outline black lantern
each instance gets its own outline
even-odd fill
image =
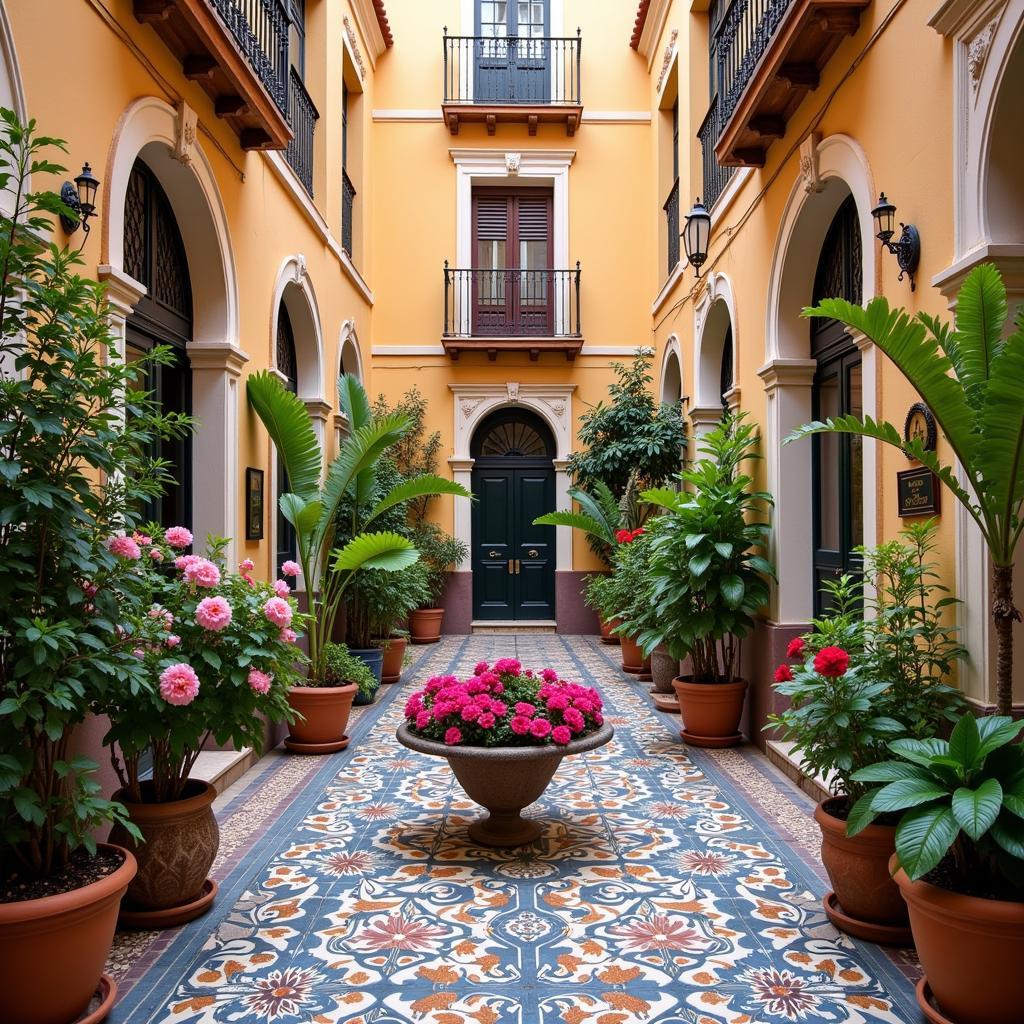
[[[876,206],[872,211],[876,232],[876,236],[887,250],[896,256],[900,269],[899,281],[902,281],[905,274],[909,277],[912,291],[915,290],[914,273],[920,260],[920,237],[915,225],[899,223],[902,230],[900,238],[893,242],[896,207],[889,201],[884,192],[881,192]]]
[[[96,213],[96,197],[100,182],[93,176],[90,165],[87,161],[83,166],[81,174],[74,179],[74,184],[65,181],[61,189],[61,201],[78,216],[73,218],[63,214],[60,215],[61,224],[67,234],[72,234],[81,226],[86,235],[89,231],[89,219]]]
[[[682,232],[687,259],[695,269],[696,276],[700,277],[700,268],[707,259],[711,224],[711,216],[698,197],[692,209],[685,217],[685,224]]]

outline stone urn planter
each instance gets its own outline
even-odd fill
[[[406,651],[408,643],[408,638],[404,636],[393,636],[382,642],[383,659],[381,680],[382,684],[393,684],[400,680]]]
[[[541,835],[542,829],[538,822],[521,817],[521,811],[538,799],[546,789],[564,757],[591,750],[610,742],[615,732],[606,722],[594,732],[564,746],[546,745],[511,747],[452,746],[419,737],[404,722],[397,730],[398,741],[414,751],[447,759],[456,778],[471,799],[488,810],[488,816],[469,825],[469,836],[474,842],[491,847],[516,847],[531,843]]]
[[[102,971],[114,937],[121,900],[136,871],[136,861],[128,850],[100,844],[99,851],[116,853],[124,858],[119,865],[95,881],[70,891],[33,899],[0,904],[0,985],[3,991],[3,1020],[23,1024],[96,1024],[106,1018],[116,998],[117,985]],[[89,1007],[96,996],[99,1005]]]
[[[441,630],[444,613],[444,608],[426,608],[422,609],[415,609],[409,613],[409,620],[410,639],[413,644],[429,644],[439,642],[441,638]]]
[[[625,636],[620,637],[622,665],[623,671],[636,677],[641,681],[648,681],[652,680],[651,669],[651,661],[650,657],[645,657],[641,649],[632,639]]]
[[[338,687],[309,687],[293,686],[289,692],[289,705],[302,716],[289,726],[289,735],[284,741],[286,748],[296,753],[327,754],[347,748],[349,741],[346,730],[357,688],[355,684]]]
[[[723,748],[739,745],[743,738],[738,729],[743,709],[748,683],[742,680],[731,683],[702,683],[686,677],[677,677],[672,684],[677,694],[683,725],[681,736],[690,745],[709,748]]]
[[[818,803],[813,815],[822,832],[821,857],[833,888],[824,898],[824,909],[831,922],[842,931],[868,941],[905,947],[912,944],[906,905],[889,871],[889,862],[895,851],[896,826],[873,823],[852,837],[846,835],[846,819],[833,813],[842,810],[846,798],[835,798]]]
[[[138,872],[128,888],[119,917],[119,927],[148,930],[174,927],[195,919],[208,911],[217,894],[217,883],[208,876],[219,846],[219,829],[211,807],[218,793],[210,783],[189,778],[182,799],[155,803],[144,798],[152,791],[152,783],[142,783],[143,802],[130,801],[126,790],[118,790],[112,798],[124,805],[132,822],[140,829],[144,841],[138,845],[122,826],[115,824],[110,833],[111,842],[131,849],[138,863]]]
[[[652,653],[650,661],[653,685],[651,691],[656,710],[672,713],[678,713],[679,709],[678,700],[671,682],[678,675],[680,667],[679,661],[670,655],[664,647],[656,647]]]
[[[914,942],[925,976],[917,985],[917,1001],[927,1020],[935,1024],[1018,1024],[1024,1016],[1024,980],[1019,972],[1024,952],[1024,904],[964,895],[931,884],[923,880],[911,881],[894,855],[889,867],[907,905]]]

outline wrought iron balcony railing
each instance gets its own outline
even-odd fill
[[[293,134],[286,151],[286,158],[310,196],[313,196],[313,161],[315,125],[319,115],[298,73],[292,67],[289,80],[288,122]]]
[[[507,105],[580,105],[581,37],[512,37],[450,36],[446,33],[443,38],[444,58],[444,104]]]
[[[283,113],[288,113],[288,85],[289,61],[288,16],[281,0],[212,0],[212,5],[227,26],[246,59],[266,89]]]
[[[346,253],[351,257],[352,253],[353,229],[353,219],[354,201],[357,194],[344,166],[342,172],[342,244]]]
[[[446,263],[444,270],[444,336],[468,338],[532,338],[565,339],[581,337],[580,296],[581,267],[577,261],[575,269],[454,269]]]
[[[724,190],[736,169],[731,166],[723,166],[718,163],[715,153],[715,146],[721,133],[721,121],[718,97],[716,95],[698,132],[702,150],[703,189],[702,196],[705,205],[709,210]]]
[[[663,207],[666,214],[667,226],[667,270],[670,274],[679,262],[680,254],[679,190],[679,181],[677,177]]]

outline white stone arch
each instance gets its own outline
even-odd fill
[[[13,110],[23,122],[27,118],[27,111],[19,63],[12,31],[5,6],[0,5],[0,105]]]
[[[725,343],[731,332],[733,384],[727,395],[730,409],[738,409],[740,393],[735,383],[738,366],[738,337],[737,306],[731,281],[725,273],[710,272],[703,293],[695,308],[694,336],[696,340],[694,366],[694,401],[690,411],[690,419],[699,438],[721,420],[722,414],[721,372]]]
[[[238,531],[237,498],[239,490],[238,450],[239,380],[248,356],[239,346],[237,282],[227,218],[212,167],[199,142],[194,113],[183,103],[178,109],[152,95],[133,101],[123,112],[115,129],[107,159],[100,223],[102,261],[98,276],[107,283],[116,328],[123,335],[125,321],[146,289],[123,271],[124,209],[129,177],[136,160],[142,158],[158,179],[171,204],[185,248],[193,295],[193,337],[187,348],[192,371],[192,404],[197,423],[193,452],[193,531],[198,538],[211,533],[233,538]],[[233,558],[233,541],[227,556]]]
[[[294,254],[285,258],[279,266],[272,295],[270,335],[271,364],[276,367],[276,341],[281,305],[285,305],[294,335],[297,364],[297,394],[316,418],[316,405],[326,405],[329,412],[331,405],[325,394],[324,350],[322,326],[315,292],[308,271],[306,259],[302,254]]]
[[[662,403],[673,404],[680,401],[684,397],[683,382],[682,355],[680,343],[677,335],[672,333],[667,340],[662,359],[660,382],[660,399]]]
[[[770,274],[765,332],[766,364],[758,371],[766,390],[766,423],[763,449],[766,460],[768,490],[774,495],[772,554],[779,576],[772,597],[771,617],[779,624],[806,624],[813,615],[812,556],[807,527],[812,507],[812,467],[809,440],[782,447],[782,440],[795,428],[811,419],[812,382],[816,363],[810,356],[810,326],[800,311],[811,302],[816,269],[827,230],[844,199],[854,196],[861,230],[863,302],[873,299],[877,289],[877,251],[871,214],[875,193],[869,164],[861,146],[847,135],[833,135],[815,145],[818,177],[798,175],[784,212]],[[863,443],[863,535],[866,546],[877,543],[876,443]],[[854,337],[862,355],[864,414],[877,417],[875,352],[870,342]]]
[[[539,415],[551,430],[556,448],[554,460],[556,506],[560,509],[570,508],[568,463],[573,441],[572,427],[573,423],[572,397],[576,386],[572,384],[523,384],[509,382],[490,384],[449,384],[454,399],[454,432],[453,455],[449,460],[455,481],[470,489],[472,468],[471,443],[475,431],[485,417],[499,408],[511,406],[529,409]],[[572,567],[572,529],[565,527],[556,527],[556,571],[570,571]],[[455,498],[455,537],[469,545],[472,539],[470,502],[465,499]]]

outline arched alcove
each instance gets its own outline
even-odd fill
[[[358,337],[355,328],[354,320],[346,320],[343,324],[340,334],[339,349],[339,374],[350,374],[356,376],[365,386],[365,380]]]
[[[678,338],[673,334],[668,341],[663,357],[661,377],[660,396],[661,402],[668,404],[674,404],[680,402],[683,397],[683,378]]]
[[[297,394],[309,407],[311,403],[330,406],[330,400],[325,394],[322,326],[315,292],[307,270],[305,258],[299,253],[286,258],[279,268],[273,294],[271,341],[276,345],[279,317],[281,308],[286,308],[295,343]],[[321,418],[326,420],[326,411]]]
[[[995,101],[987,150],[986,170],[982,177],[984,212],[987,236],[992,243],[1024,244],[1024,190],[1021,186],[1021,170],[1024,165],[1024,132],[1020,129],[1024,121],[1024,41],[1019,39],[1009,55]]]

